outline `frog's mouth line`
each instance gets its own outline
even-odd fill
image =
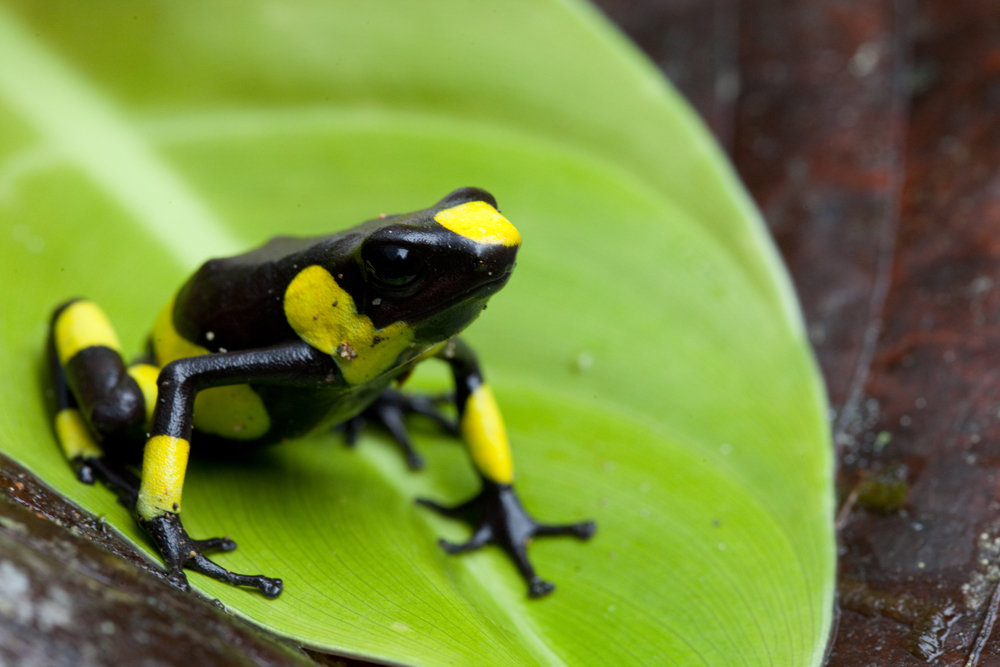
[[[430,308],[422,314],[433,314],[446,310],[459,302],[465,301],[482,296],[490,296],[500,290],[506,283],[512,274],[514,266],[512,265],[509,269],[505,271],[500,275],[490,280],[457,295],[445,301],[437,307]]]
[[[486,282],[480,284],[468,290],[459,293],[426,309],[410,315],[408,321],[412,323],[441,313],[463,302],[491,296],[504,286],[512,274],[513,266],[500,275]]]
[[[440,314],[466,301],[484,301],[502,288],[510,278],[514,265],[510,267],[489,280],[442,300],[431,300],[427,307],[413,312],[403,313],[388,311],[384,309],[372,309],[369,305],[362,314],[366,315],[371,318],[376,328],[383,328],[394,322],[404,321],[413,327],[422,321]]]

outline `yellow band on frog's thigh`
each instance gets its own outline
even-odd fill
[[[78,457],[103,457],[103,451],[97,443],[79,410],[74,408],[65,408],[57,413],[55,420],[55,428],[58,441],[67,459],[72,460]]]
[[[81,300],[70,304],[57,317],[54,328],[54,339],[60,362],[64,366],[80,351],[89,347],[102,346],[121,352],[121,346],[117,336],[108,319],[100,307],[91,301]]]
[[[136,381],[144,398],[147,427],[151,424],[153,414],[155,407],[158,394],[158,389],[157,382],[160,368],[150,364],[137,364],[127,369],[128,374]]]
[[[179,513],[181,508],[181,496],[190,447],[188,440],[165,435],[158,435],[149,439],[145,446],[142,469],[141,482],[137,505],[137,511],[141,519],[151,520],[168,512]]]
[[[495,482],[508,484],[513,482],[513,464],[504,422],[489,385],[482,384],[467,399],[460,425],[462,435],[468,447],[474,464],[481,474]]]

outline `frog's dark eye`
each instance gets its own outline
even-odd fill
[[[380,246],[366,248],[363,255],[367,271],[378,281],[388,286],[395,287],[404,287],[414,282],[418,277],[422,268],[422,263],[411,249],[390,245],[378,245]]]

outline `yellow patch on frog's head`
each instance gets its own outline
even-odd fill
[[[413,329],[405,322],[399,321],[377,330],[369,316],[359,314],[352,296],[342,288],[326,269],[318,265],[312,265],[299,272],[288,286],[284,298],[285,315],[293,330],[307,343],[333,357],[347,382],[354,385],[369,381],[392,369],[402,353],[410,348],[413,340]]]
[[[470,201],[440,211],[434,216],[434,220],[447,229],[473,241],[485,245],[502,245],[508,247],[515,247],[521,244],[520,234],[514,226],[490,204],[484,201]]]

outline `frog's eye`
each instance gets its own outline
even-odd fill
[[[381,245],[379,246],[366,248],[364,254],[365,265],[369,273],[378,281],[388,286],[395,287],[404,287],[414,282],[420,274],[422,263],[409,248],[389,245]]]

